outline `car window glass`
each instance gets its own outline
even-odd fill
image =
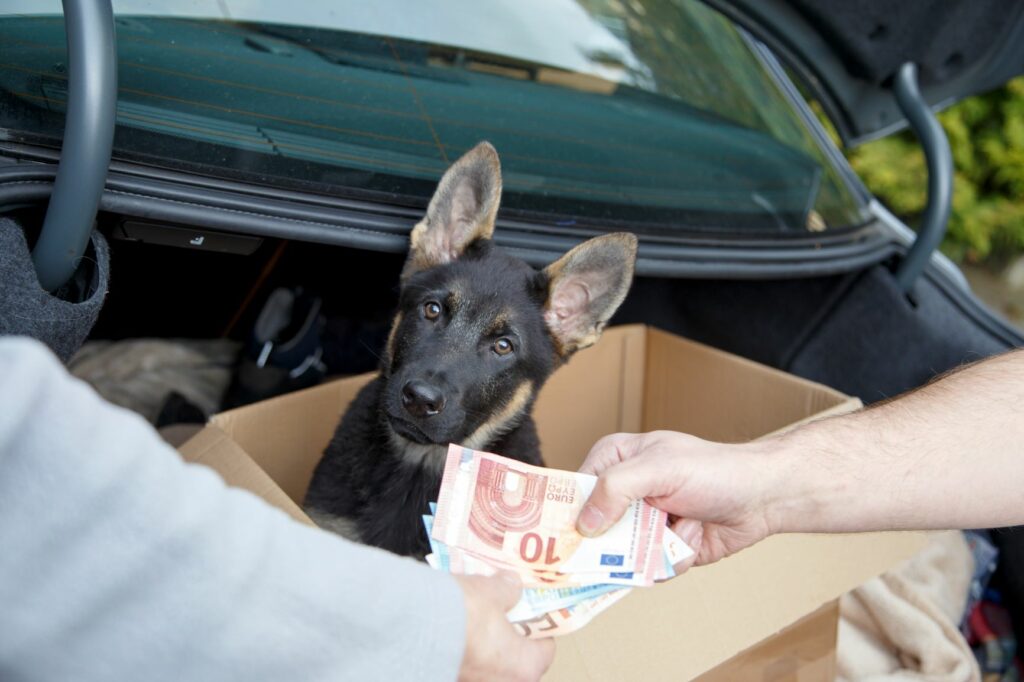
[[[425,205],[446,165],[481,140],[490,140],[500,152],[504,175],[503,216],[558,226],[592,226],[631,230],[653,237],[683,233],[798,235],[859,224],[862,208],[743,36],[728,20],[695,0],[527,0],[496,3],[486,14],[468,0],[439,3],[373,2],[356,12],[329,12],[325,5],[250,0],[239,17],[193,16],[192,3],[162,3],[160,15],[118,12],[119,96],[115,159],[286,188],[417,207]],[[66,97],[65,41],[61,16],[0,16],[0,139],[59,147]]]

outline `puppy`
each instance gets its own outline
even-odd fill
[[[320,527],[396,553],[421,558],[430,551],[420,518],[437,497],[448,443],[455,443],[541,465],[538,435],[530,413],[536,394],[550,374],[576,351],[593,344],[626,295],[633,277],[637,240],[631,233],[610,234],[581,243],[541,272],[498,249],[492,241],[502,184],[498,154],[486,141],[469,151],[444,174],[423,218],[411,232],[411,246],[401,276],[399,303],[377,376],[358,394],[342,419],[313,476],[303,507]]]

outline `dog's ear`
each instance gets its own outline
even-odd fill
[[[403,279],[418,271],[453,261],[472,243],[479,239],[489,239],[493,234],[495,221],[500,201],[502,186],[499,158],[493,146],[487,142],[481,142],[452,165],[442,178],[427,210],[426,217],[410,232],[411,246],[402,274]]]
[[[591,239],[577,246],[543,271],[547,284],[547,298],[544,308],[544,320],[556,343],[559,354],[565,357],[596,342],[605,325],[625,298],[632,280],[636,260],[637,238],[631,233],[615,233]]]

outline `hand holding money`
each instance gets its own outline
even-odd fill
[[[506,618],[505,613],[516,601],[522,589],[521,582],[512,574],[503,574],[499,577],[457,576],[458,583],[463,592],[466,611],[466,642],[459,673],[459,680],[479,680],[486,681],[512,679],[537,680],[548,669],[554,657],[554,646],[551,640],[525,641]]]
[[[579,471],[598,476],[598,482],[578,520],[578,528],[586,536],[599,535],[618,519],[632,499],[647,499],[676,518],[671,527],[696,553],[686,564],[699,566],[709,564],[759,542],[771,532],[767,505],[774,499],[784,501],[792,494],[787,482],[792,480],[792,471],[774,465],[770,449],[777,438],[741,446],[710,442],[685,434],[667,431],[635,434],[619,433],[604,437],[594,445]]]
[[[527,588],[508,616],[529,637],[555,637],[577,629],[627,594],[631,586],[647,586],[674,575],[673,566],[691,556],[693,552],[666,527],[666,515],[642,501],[634,502],[620,520],[599,537],[585,538],[576,531],[576,519],[596,480],[594,476],[532,466],[525,463],[452,445],[449,450],[435,515],[423,517],[433,550],[427,560],[436,568],[462,574],[490,575],[500,570],[516,571]]]

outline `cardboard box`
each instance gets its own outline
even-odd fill
[[[778,535],[730,558],[649,589],[638,589],[577,633],[559,640],[557,658],[546,680],[796,680],[833,680],[839,596],[914,554],[924,543],[923,535],[913,532],[842,535]],[[574,471],[595,441],[607,433],[672,429],[723,442],[748,441],[822,415],[853,410],[861,404],[831,389],[672,335],[638,325],[608,330],[597,345],[579,354],[553,376],[541,393],[534,412],[547,465]],[[212,466],[231,484],[248,489],[308,524],[299,506],[313,470],[348,403],[372,375],[337,381],[217,415],[180,449],[188,459]]]

